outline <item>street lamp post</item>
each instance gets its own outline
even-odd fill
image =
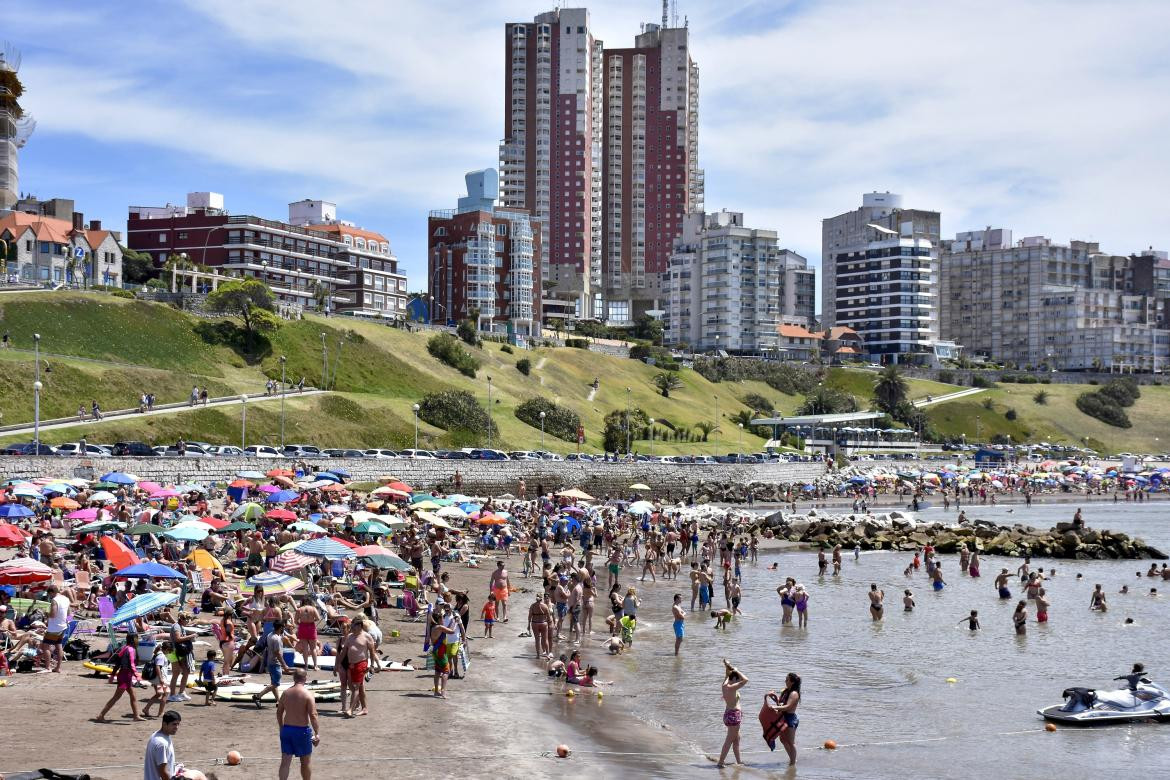
[[[649,419],[650,447],[650,454],[652,457],[654,452],[653,448],[655,436],[655,427],[654,429],[655,421],[654,417]]]
[[[35,376],[35,381],[40,382],[39,344],[41,337],[39,333],[33,333],[34,345],[34,354]]]
[[[545,424],[546,412],[542,410],[539,414],[541,429],[541,449],[544,450],[545,446]]]
[[[630,421],[630,400],[631,388],[626,386],[627,401],[626,408],[626,422],[627,442],[626,455],[628,456],[631,451],[631,437],[632,431]]]
[[[281,410],[280,433],[280,441],[282,452],[285,445],[285,407],[286,385],[286,356],[282,355],[279,357],[281,368]]]
[[[33,382],[34,396],[34,455],[40,455],[39,425],[40,405],[40,394],[43,386],[41,382],[38,380]]]
[[[976,445],[981,441],[981,416],[977,415],[976,418],[976,425],[977,429],[976,438]]]
[[[414,448],[418,450],[418,417],[420,409],[420,405],[416,402],[412,408],[414,416]]]
[[[320,389],[327,389],[327,354],[326,335],[323,331],[321,334],[322,354],[323,365],[321,379]]]
[[[492,400],[491,396],[492,380],[492,376],[487,376],[488,419],[487,424],[487,435],[488,449],[491,449],[492,445]]]
[[[241,408],[241,448],[242,450],[246,449],[246,405],[248,398],[246,394],[240,394]]]
[[[739,432],[739,449],[740,453],[744,453],[743,442],[743,433],[744,425],[741,423],[738,424]]]
[[[716,455],[718,455],[718,442],[719,424],[720,418],[719,418],[718,395],[714,396],[715,412],[714,442]],[[717,334],[716,338],[718,338]]]

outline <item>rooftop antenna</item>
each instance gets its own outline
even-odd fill
[[[662,14],[661,25],[664,29],[667,27],[668,19],[668,8],[669,0],[663,0],[662,5]]]
[[[678,18],[677,9],[677,0],[671,0],[671,28],[677,28],[678,26],[677,22]]]

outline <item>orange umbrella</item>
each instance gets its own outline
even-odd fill
[[[393,489],[402,491],[408,494],[413,493],[413,489],[408,485],[400,481],[395,481],[389,483],[386,487]]]
[[[137,555],[123,543],[109,536],[102,536],[101,541],[102,548],[105,552],[108,562],[114,565],[118,571],[119,570],[141,562]]]
[[[322,492],[347,492],[345,488],[341,485],[336,483],[332,483],[332,484],[324,486],[321,489]]]
[[[473,521],[481,525],[502,525],[508,522],[506,519],[497,515],[487,515]]]
[[[50,504],[51,507],[60,509],[75,510],[80,508],[80,504],[76,501],[70,498],[62,496],[51,499]]]
[[[296,489],[296,483],[287,476],[278,475],[273,477],[273,481],[291,489]]]
[[[276,477],[290,477],[294,475],[292,471],[285,469],[273,469],[266,472],[266,476],[271,478]]]
[[[248,480],[244,479],[238,479],[228,484],[230,485],[228,486],[234,488],[249,487],[253,487],[254,483]]]

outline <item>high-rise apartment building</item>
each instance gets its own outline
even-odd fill
[[[19,152],[35,128],[35,120],[24,112],[19,101],[23,91],[23,86],[17,74],[21,63],[20,52],[6,45],[0,48],[0,209],[11,209],[20,196],[18,158]]]
[[[549,295],[573,300],[579,317],[593,316],[594,301],[602,292],[601,136],[601,92],[596,88],[602,61],[602,42],[592,37],[587,9],[559,9],[538,15],[532,23],[510,23],[505,26],[505,129],[500,148],[501,206],[525,211],[539,220],[544,257],[540,271]]]
[[[942,312],[941,328],[943,337],[960,341],[970,353],[1025,367],[1079,370],[1163,371],[1170,362],[1170,325],[1165,317],[1170,303],[1170,263],[1162,253],[1152,251],[1127,257],[1101,252],[1098,243],[1075,241],[1063,246],[1043,237],[1029,237],[1013,243],[1011,230],[989,229],[959,233],[953,241],[943,242],[940,285]]]
[[[864,194],[861,208],[822,221],[822,326],[846,326],[860,334],[870,359],[885,362],[930,362],[938,347],[938,254],[940,223],[939,212],[903,208],[901,195],[875,192]]]
[[[494,169],[469,172],[466,177],[468,195],[459,199],[457,209],[432,211],[428,220],[428,288],[432,304],[431,319],[466,320],[476,310],[478,328],[514,337],[534,338],[540,335],[541,299],[542,224],[523,210],[495,206],[498,189],[498,175]]]
[[[698,69],[690,56],[688,29],[645,24],[633,48],[607,50],[591,35],[587,10],[562,8],[538,15],[532,23],[510,23],[505,26],[505,135],[500,147],[502,206],[527,210],[544,224],[546,294],[575,301],[578,316],[629,322],[638,314],[662,306],[662,278],[685,213],[703,209],[703,173],[698,167]]]
[[[780,326],[784,323],[811,324],[814,312],[815,273],[802,256],[778,246],[777,232],[745,227],[742,213],[725,211],[707,214],[687,214],[683,220],[682,234],[675,242],[668,272],[664,274],[666,313],[666,342],[673,344],[686,344],[699,351],[718,349],[740,354],[775,355],[780,343]]]

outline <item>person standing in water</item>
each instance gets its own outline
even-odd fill
[[[941,562],[936,562],[931,573],[933,583],[932,586],[936,592],[942,591],[945,585],[941,572]]]
[[[723,659],[725,675],[721,690],[725,706],[725,711],[723,715],[723,722],[727,729],[727,733],[717,764],[718,768],[723,768],[729,750],[733,750],[736,763],[743,764],[740,752],[740,728],[742,721],[742,711],[740,707],[740,690],[748,683],[748,679],[725,659]]]
[[[1000,599],[1011,599],[1011,593],[1007,585],[1010,576],[1007,569],[1004,567],[994,581],[994,585],[997,589],[998,593]]]
[[[1046,596],[1046,588],[1040,587],[1037,592],[1035,599],[1037,610],[1036,618],[1038,623],[1044,623],[1048,622],[1048,608],[1051,603],[1050,599]]]
[[[1013,621],[1017,635],[1026,635],[1027,611],[1027,604],[1026,600],[1020,600],[1013,614]]]
[[[673,617],[673,628],[675,636],[675,643],[674,652],[676,656],[679,655],[681,644],[684,637],[685,613],[681,604],[682,598],[682,594],[674,594],[672,609]]]
[[[789,758],[789,766],[796,765],[795,733],[799,725],[799,716],[795,713],[800,701],[801,680],[799,676],[794,673],[787,673],[785,687],[778,696],[774,691],[769,691],[765,698],[774,700],[779,705],[775,710],[783,719],[780,731],[779,738]],[[769,742],[769,747],[774,748],[774,743]]]
[[[1097,584],[1091,596],[1090,605],[1090,609],[1104,612],[1107,611],[1106,598],[1101,584]]]
[[[872,583],[868,595],[871,602],[869,608],[873,622],[881,622],[883,615],[883,609],[884,591],[879,590],[876,583]]]

